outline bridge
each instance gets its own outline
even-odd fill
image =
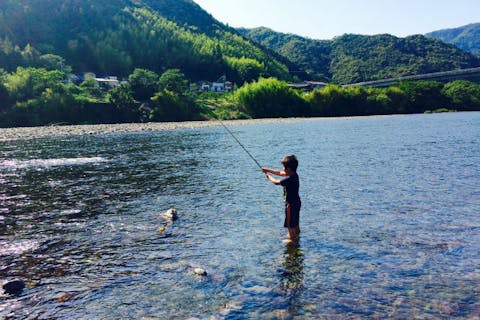
[[[475,68],[461,69],[443,72],[439,72],[424,74],[385,79],[380,80],[368,81],[350,84],[343,85],[343,87],[361,86],[368,87],[387,87],[395,84],[400,82],[411,81],[429,80],[434,81],[450,81],[463,79],[466,80],[480,80],[480,67]]]

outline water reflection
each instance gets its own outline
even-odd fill
[[[303,279],[304,281],[304,255],[300,245],[300,241],[296,241],[287,243],[284,250],[284,256],[285,260],[283,263],[283,267],[281,271],[281,288],[291,294],[296,295],[304,286]]]
[[[298,241],[287,243],[284,250],[284,260],[280,274],[280,287],[286,296],[285,302],[287,303],[287,309],[289,314],[294,314],[302,308],[301,296],[304,289],[304,254],[301,248],[299,239]]]

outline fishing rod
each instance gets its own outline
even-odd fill
[[[218,120],[221,124],[226,130],[235,140],[243,149],[256,164],[261,170],[262,168],[262,167],[259,163],[253,156],[240,141],[226,125],[219,119]]]

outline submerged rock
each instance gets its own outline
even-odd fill
[[[3,289],[6,294],[14,295],[18,295],[21,294],[21,293],[25,287],[25,282],[21,280],[15,280],[6,283],[3,285]]]
[[[160,216],[168,220],[173,221],[177,220],[178,218],[177,212],[176,209],[172,208],[162,213],[161,212]]]
[[[207,275],[207,271],[201,268],[194,268],[193,270],[194,274],[201,276],[205,276]]]
[[[56,298],[57,303],[62,303],[67,301],[71,299],[72,298],[72,294],[68,293],[64,293],[60,295]]]

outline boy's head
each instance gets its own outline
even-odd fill
[[[298,161],[295,155],[291,155],[283,158],[281,162],[286,171],[288,168],[292,172],[296,172],[298,165]]]

